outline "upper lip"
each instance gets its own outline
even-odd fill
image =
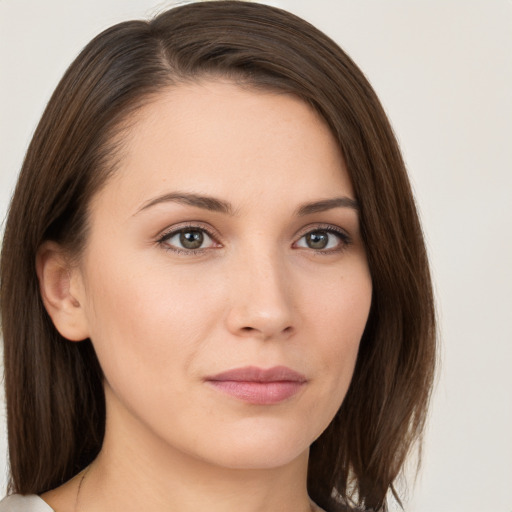
[[[206,378],[207,381],[227,381],[250,382],[298,382],[302,383],[307,381],[305,376],[285,366],[276,366],[271,368],[265,369],[253,366],[247,366],[228,370]]]

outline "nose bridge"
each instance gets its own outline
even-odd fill
[[[293,306],[289,275],[284,255],[275,247],[265,244],[252,244],[240,253],[232,281],[229,317],[229,328],[239,334],[259,335],[264,338],[269,338],[289,333],[294,329]]]

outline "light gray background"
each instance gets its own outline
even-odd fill
[[[280,0],[269,2],[303,16],[335,39],[357,62],[370,79],[385,106],[400,141],[409,168],[423,220],[433,268],[440,323],[442,362],[425,443],[423,470],[415,486],[411,478],[406,510],[417,512],[512,512],[512,217],[511,213],[512,171],[512,2],[508,0],[350,0]],[[150,16],[172,3],[149,0],[90,0],[84,3],[65,0],[0,0],[0,215],[3,219],[26,146],[44,106],[62,73],[83,46],[101,30],[120,20]],[[5,427],[2,421],[0,440],[0,492],[5,488]]]

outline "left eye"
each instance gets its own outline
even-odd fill
[[[314,250],[331,250],[340,248],[348,242],[341,233],[339,233],[323,229],[311,231],[300,238],[296,244],[297,247],[313,249]]]
[[[176,249],[185,250],[192,250],[204,249],[213,246],[214,243],[212,239],[205,230],[197,228],[186,228],[169,234],[162,238],[161,242]]]

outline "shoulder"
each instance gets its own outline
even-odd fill
[[[52,508],[43,500],[38,495],[24,495],[14,494],[5,497],[4,499],[0,501],[0,512],[54,512]]]

